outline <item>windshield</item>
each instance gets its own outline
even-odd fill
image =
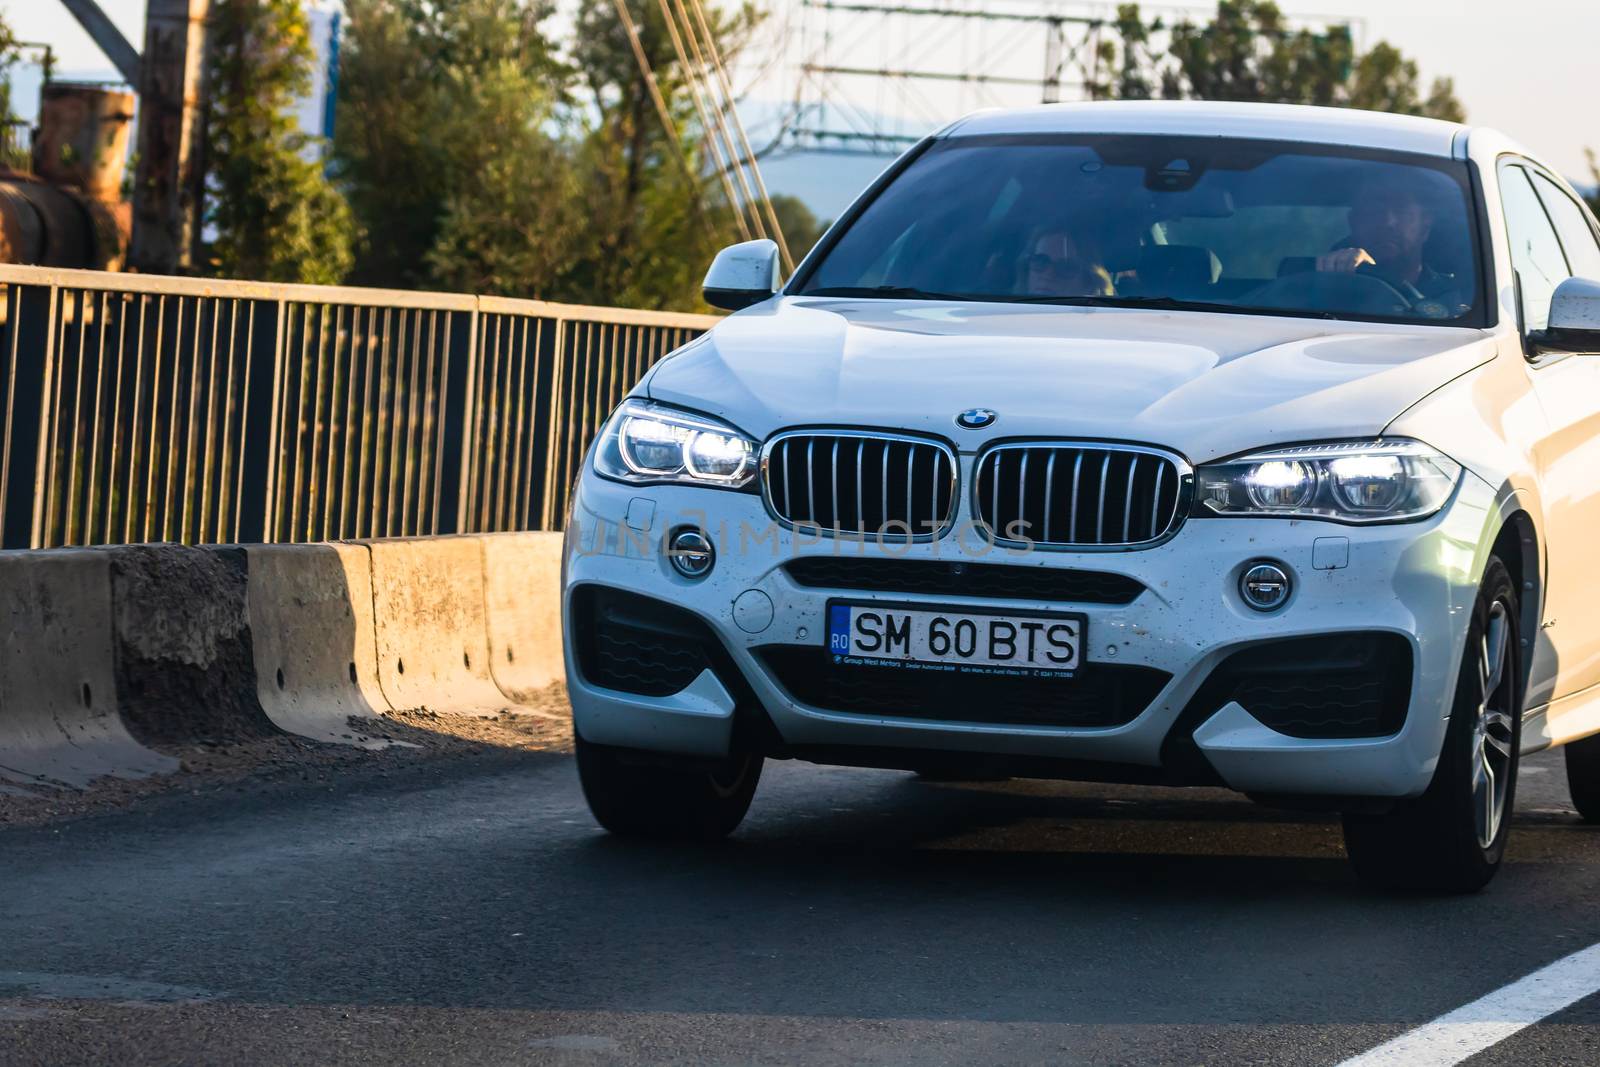
[[[794,291],[804,295],[871,296],[1234,309],[1303,315],[1472,324],[1478,315],[1477,255],[1465,164],[1428,157],[1299,144],[1216,138],[1015,135],[937,141],[908,165],[831,244]]]

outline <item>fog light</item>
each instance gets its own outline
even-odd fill
[[[715,552],[712,543],[700,530],[692,528],[680,528],[669,537],[667,556],[674,569],[685,578],[696,580],[709,574],[714,564]]]
[[[1273,563],[1261,562],[1249,566],[1240,580],[1240,593],[1245,602],[1253,609],[1264,612],[1275,611],[1287,602],[1292,588],[1291,576],[1281,567]]]

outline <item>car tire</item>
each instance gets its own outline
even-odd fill
[[[1435,776],[1423,796],[1403,802],[1384,814],[1346,812],[1343,822],[1347,852],[1359,878],[1380,888],[1456,893],[1476,892],[1491,880],[1503,859],[1513,811],[1521,739],[1522,661],[1517,589],[1501,560],[1491,557],[1474,609],[1450,720]]]
[[[1569,790],[1574,807],[1584,821],[1593,824],[1600,823],[1600,734],[1567,744],[1564,749]]]
[[[619,836],[665,839],[716,840],[727,836],[740,824],[748,811],[765,762],[760,755],[740,755],[719,763],[647,753],[586,742],[581,737],[576,739],[576,756],[582,790],[593,816],[604,829]]]

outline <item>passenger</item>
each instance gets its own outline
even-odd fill
[[[1050,226],[1039,231],[1031,244],[1029,254],[1023,258],[1022,282],[1025,295],[1045,297],[1081,297],[1113,295],[1115,290],[1109,273],[1098,257],[1090,252],[1085,242],[1075,238],[1065,226]]]

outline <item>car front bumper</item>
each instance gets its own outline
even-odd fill
[[[1033,551],[1022,556],[983,544],[959,515],[953,534],[932,542],[888,545],[816,536],[776,526],[757,495],[678,486],[630,487],[588,474],[580,482],[568,524],[563,593],[568,682],[576,729],[588,742],[715,757],[735,747],[739,696],[753,697],[785,745],[799,753],[848,750],[862,755],[841,762],[873,763],[872,751],[956,753],[1161,770],[1177,730],[1224,784],[1245,792],[1282,795],[1393,798],[1418,795],[1430,781],[1441,749],[1471,610],[1485,562],[1485,533],[1495,502],[1492,489],[1468,473],[1450,505],[1427,522],[1369,527],[1275,519],[1193,519],[1165,544],[1137,551]],[[836,598],[990,612],[1070,612],[1087,617],[1086,663],[1154,668],[1171,677],[1132,720],[1106,728],[918,718],[914,708],[844,711],[802,703],[781,683],[758,650],[776,645],[822,647],[827,602]],[[1196,712],[1192,704],[1219,666],[1242,650],[1285,639],[1357,634],[1397,634],[1411,646],[1409,701],[1402,726],[1383,737],[1294,737],[1265,725],[1235,700]],[[707,669],[675,693],[647,695],[596,685],[580,667],[573,607],[575,591],[599,587],[621,590],[675,606],[701,620],[726,652],[723,672]],[[1130,604],[1104,604],[817,587],[799,584],[783,566],[792,559],[820,556],[1078,569],[1134,578],[1145,588]],[[1271,615],[1249,609],[1237,594],[1238,578],[1248,563],[1276,561],[1294,577],[1295,591],[1287,605]],[[712,573],[696,581],[678,576],[662,551],[666,535],[683,525],[703,528],[718,546]]]

